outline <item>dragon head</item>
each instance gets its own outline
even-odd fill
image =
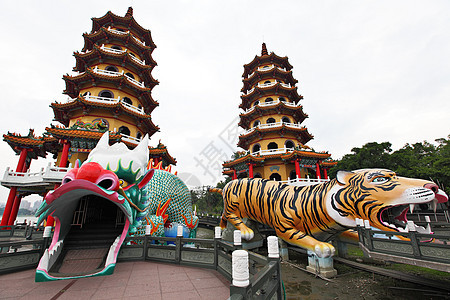
[[[71,231],[88,229],[94,227],[107,227],[118,235],[109,245],[104,245],[110,248],[107,256],[103,265],[94,269],[92,276],[107,272],[114,267],[119,249],[126,236],[139,218],[140,208],[146,204],[141,201],[141,196],[143,188],[153,175],[154,169],[146,170],[149,156],[147,135],[134,150],[129,150],[124,143],[116,143],[109,147],[109,135],[107,131],[99,141],[96,147],[92,150],[87,159],[81,166],[78,160],[73,168],[65,175],[60,186],[53,191],[48,192],[36,214],[39,218],[39,224],[50,215],[55,219],[55,228],[53,237],[46,259],[44,254],[38,269],[45,280],[52,280],[49,271],[56,260],[51,258],[51,254],[58,254],[55,250],[65,239],[71,235]]]

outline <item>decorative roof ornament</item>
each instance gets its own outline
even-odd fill
[[[266,44],[264,43],[262,43],[262,47],[261,56],[268,55],[268,51],[266,47]]]
[[[132,17],[133,15],[133,8],[130,6],[128,9],[126,15],[125,13],[125,17]]]

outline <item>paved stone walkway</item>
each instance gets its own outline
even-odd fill
[[[124,262],[117,264],[113,275],[73,280],[63,280],[38,283],[34,282],[35,269],[0,276],[0,299],[32,299],[36,300],[45,299],[57,300],[70,299],[140,299],[227,299],[229,295],[229,288],[230,284],[218,271],[162,263],[148,262]]]

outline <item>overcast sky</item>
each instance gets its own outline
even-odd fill
[[[141,26],[150,30],[157,47],[152,54],[158,65],[151,74],[161,83],[153,89],[153,96],[160,104],[152,114],[153,121],[162,129],[150,139],[154,147],[160,138],[178,162],[176,169],[185,178],[189,174],[196,176],[186,179],[192,184],[214,184],[221,179],[219,167],[225,157],[229,158],[237,141],[232,134],[237,125],[244,64],[249,63],[261,50],[261,43],[266,42],[268,50],[289,58],[300,94],[304,96],[303,107],[309,118],[303,123],[315,139],[307,144],[318,150],[328,150],[335,159],[368,142],[392,142],[394,151],[409,143],[431,141],[450,135],[450,32],[450,1],[344,1],[195,1],[0,1],[0,25],[2,29],[1,64],[2,117],[0,121],[1,134],[13,131],[26,135],[31,127],[40,136],[54,116],[49,103],[67,99],[62,93],[65,86],[62,76],[71,71],[76,62],[72,53],[83,48],[82,33],[91,31],[91,17],[101,17],[108,11],[124,16],[129,5],[134,7],[134,17]],[[8,167],[15,168],[19,159],[3,141],[0,145],[0,174]],[[31,171],[38,171],[47,161],[32,161]],[[8,189],[0,187],[0,202],[6,202]]]

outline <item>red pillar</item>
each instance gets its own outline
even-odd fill
[[[253,168],[253,163],[250,163],[248,164],[249,168],[249,178],[253,178],[254,177]]]
[[[326,168],[323,168],[324,175],[324,179],[328,179],[327,170]]]
[[[317,179],[321,179],[320,169],[319,162],[317,162],[316,165],[316,175]]]
[[[232,180],[238,179],[237,178],[236,170],[234,168],[233,171]]]
[[[154,166],[157,166],[160,161],[160,158],[159,157],[155,157],[154,159],[153,157],[153,162]]]
[[[0,225],[0,226],[4,226],[9,224],[9,221],[10,217],[17,191],[17,187],[12,187],[10,190],[7,202],[4,211]],[[16,172],[19,172],[23,170],[26,161],[27,153],[29,149],[23,148],[25,149],[21,149],[19,160],[16,170]]]
[[[67,166],[69,150],[70,146],[70,142],[67,140],[61,140],[60,143],[63,143],[63,148],[59,165],[59,167],[65,167]]]
[[[299,159],[296,159],[295,162],[295,169],[297,178],[301,178],[301,174],[300,170]]]

